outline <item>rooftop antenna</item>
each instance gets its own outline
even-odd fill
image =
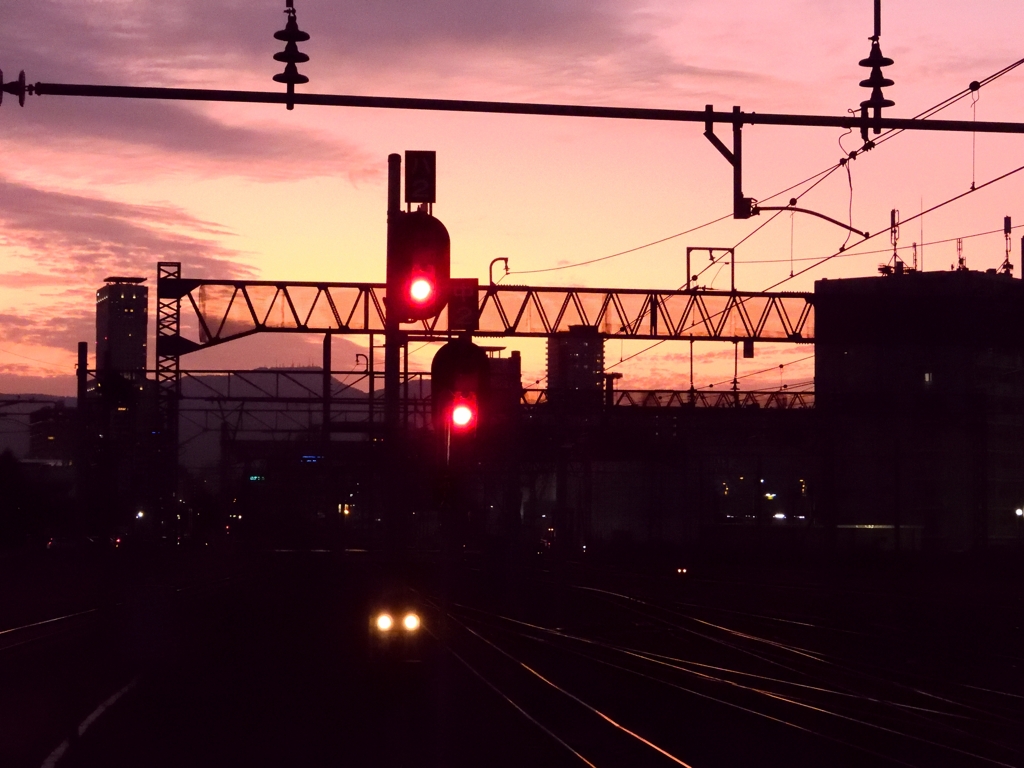
[[[957,271],[963,272],[968,271],[966,260],[966,258],[963,254],[963,247],[962,238],[957,238],[956,243],[958,262]]]
[[[881,32],[881,0],[874,0],[874,35],[869,38],[871,45],[869,56],[859,62],[860,66],[870,68],[871,72],[869,78],[860,82],[860,86],[872,89],[870,99],[861,102],[861,136],[866,145],[871,143],[868,137],[868,114],[870,109],[875,120],[881,119],[881,108],[894,106],[895,102],[884,97],[881,88],[894,85],[894,81],[885,77],[881,68],[894,64],[893,60],[884,56],[880,49],[879,40]],[[873,132],[876,136],[881,133],[881,128],[876,123],[873,127]]]
[[[1003,263],[1000,268],[1001,273],[1007,275],[1012,276],[1013,266],[1010,261],[1012,225],[1012,221],[1010,216],[1004,216],[1004,223],[1005,251],[1005,258]]]
[[[889,263],[879,266],[879,272],[884,275],[903,275],[905,272],[905,264],[898,254],[898,245],[900,234],[900,215],[898,209],[892,209],[890,216],[890,239],[893,249],[892,256]],[[916,268],[916,243],[914,261]]]

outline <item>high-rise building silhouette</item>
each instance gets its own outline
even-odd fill
[[[120,374],[128,379],[141,381],[145,377],[147,346],[148,288],[142,284],[146,278],[136,277],[107,277],[104,286],[97,291],[96,318],[96,371]]]
[[[604,339],[595,327],[578,325],[570,327],[568,333],[559,333],[549,336],[547,344],[547,373],[550,402],[565,405],[601,407],[604,382]]]

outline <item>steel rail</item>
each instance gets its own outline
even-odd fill
[[[577,117],[746,125],[774,125],[841,128],[848,129],[860,128],[1019,134],[1024,134],[1024,123],[1010,122],[936,120],[915,118],[863,118],[859,115],[838,116],[779,114],[735,111],[687,110],[487,101],[301,93],[290,94],[275,92],[53,83],[39,82],[27,88],[30,93],[37,95],[250,103],[289,104],[366,108]]]

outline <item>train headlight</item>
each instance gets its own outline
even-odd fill
[[[417,614],[410,612],[405,615],[402,622],[404,629],[411,632],[417,630],[420,626],[420,620]]]
[[[378,630],[384,632],[389,631],[392,627],[394,622],[391,616],[386,613],[382,613],[377,616],[375,623]]]

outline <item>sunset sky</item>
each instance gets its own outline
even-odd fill
[[[156,261],[181,260],[185,276],[383,282],[387,154],[408,149],[435,149],[438,154],[438,215],[453,236],[453,275],[486,278],[490,259],[507,256],[514,274],[614,254],[708,222],[731,211],[731,171],[696,125],[519,116],[448,114],[320,107],[152,102],[31,96],[23,110],[8,95],[0,108],[0,392],[72,393],[75,342],[94,339],[94,291],[109,274],[138,274],[154,285]],[[309,34],[306,92],[702,109],[705,104],[751,111],[841,115],[869,96],[857,83],[869,73],[856,63],[868,54],[872,22],[871,0],[687,1],[495,0],[296,0],[299,24]],[[8,81],[24,68],[29,81],[277,90],[274,32],[284,26],[283,0],[5,0],[0,36],[0,67]],[[882,51],[893,59],[890,116],[911,117],[1024,56],[1024,4],[1017,0],[887,0],[883,6]],[[851,163],[853,225],[872,232],[887,228],[892,207],[906,218],[978,184],[1024,164],[1024,136],[977,135],[972,171],[972,135],[905,133]],[[687,245],[734,246],[769,217],[727,222],[592,266],[506,278],[521,284],[677,288],[684,280]],[[830,166],[860,141],[836,129],[746,127],[744,193],[762,200]],[[1021,277],[1020,235],[1024,233],[1024,172],[923,218],[925,243],[1000,229],[999,233],[963,241],[970,268],[996,268],[1003,260],[1002,216],[1013,216],[1015,276]],[[762,291],[798,269],[837,250],[847,236],[841,229],[814,219],[783,214],[739,247],[738,288]],[[232,344],[182,359],[187,368],[319,365],[319,339],[278,335]],[[941,113],[947,119],[1024,121],[1023,66],[983,88],[973,112],[970,97]],[[688,344],[667,343],[622,365],[624,387],[688,387]],[[888,258],[886,234],[784,285],[789,290],[812,290],[814,279],[870,275]],[[802,205],[846,221],[851,201],[847,174],[838,171],[800,201]],[[698,344],[698,387],[731,376],[732,346]],[[741,373],[809,355],[812,349],[761,345]],[[749,386],[810,380],[811,361],[746,381]],[[524,349],[527,385],[543,373],[542,345],[508,340],[508,347]],[[957,258],[954,242],[924,248],[924,269],[948,269]],[[359,336],[336,345],[334,368],[354,367]],[[607,343],[609,364],[647,345]],[[899,244],[921,241],[921,224],[905,226]],[[728,269],[701,278],[715,288],[728,288]],[[413,361],[425,369],[432,350],[422,349]]]

